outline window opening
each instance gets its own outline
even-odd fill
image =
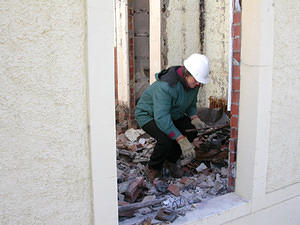
[[[170,170],[163,168],[161,178],[155,180],[153,184],[145,179],[145,170],[156,143],[155,139],[140,129],[134,119],[134,111],[135,105],[143,92],[149,85],[149,0],[138,1],[128,1],[127,7],[128,39],[128,74],[129,98],[126,104],[116,100],[117,145],[117,162],[119,217],[119,224],[153,224],[163,222],[174,222],[179,216],[183,216],[202,202],[234,190],[234,174],[237,134],[238,103],[239,89],[237,82],[233,82],[233,91],[232,95],[234,108],[231,112],[226,111],[228,99],[210,96],[208,107],[197,107],[199,118],[206,123],[207,128],[198,133],[198,138],[193,143],[196,147],[196,158],[190,163],[182,167],[186,175],[178,179],[170,176]],[[240,39],[240,34],[233,32],[233,79],[239,79],[239,66],[240,46],[236,46]],[[205,20],[205,1],[200,1],[199,8],[199,25],[201,29],[208,25]],[[233,26],[240,27],[240,10],[233,9],[234,17]],[[205,35],[203,29],[199,35],[201,45],[200,52],[205,54]],[[163,47],[162,51],[164,64],[167,64],[165,43],[169,40],[163,37]],[[163,1],[162,13],[173,13],[168,10],[168,1]],[[116,79],[120,76],[119,70],[117,70]],[[119,49],[115,49],[116,56]],[[116,80],[117,89],[119,83]]]

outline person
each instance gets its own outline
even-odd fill
[[[140,127],[157,141],[154,150],[146,167],[146,177],[151,181],[160,176],[163,167],[167,168],[172,176],[178,178],[182,176],[183,172],[177,164],[182,154],[186,164],[192,161],[195,156],[194,147],[191,142],[197,137],[197,132],[185,132],[186,129],[200,129],[204,127],[205,123],[201,121],[197,114],[196,103],[199,88],[205,84],[209,83],[209,63],[208,59],[205,55],[194,53],[184,60],[184,66],[173,66],[161,71],[155,75],[156,81],[144,91],[135,108],[135,118]]]

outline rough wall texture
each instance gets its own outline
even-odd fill
[[[211,82],[202,89],[199,93],[198,101],[201,106],[208,106],[210,95],[219,98],[227,98],[228,76],[228,60],[229,40],[230,36],[229,29],[229,0],[223,1],[213,0],[215,1],[204,1],[204,10],[202,20],[200,18],[200,1],[180,0],[169,1],[165,0],[163,5],[166,9],[163,14],[163,27],[162,32],[163,40],[163,67],[182,64],[184,59],[194,52],[200,52],[203,48],[203,54],[206,54],[210,60],[211,66]],[[204,34],[201,38],[200,31],[200,27],[204,28]],[[200,21],[204,22],[204,26],[200,25]],[[204,46],[200,46],[200,42],[202,42]]]
[[[204,54],[207,55],[210,61],[211,71],[210,75],[211,81],[207,86],[206,84],[204,90],[206,95],[200,95],[200,104],[208,107],[208,98],[211,96],[219,98],[227,98],[228,78],[228,60],[230,35],[229,26],[230,1],[228,0],[223,1],[217,0],[210,1],[206,0],[205,3],[205,12],[204,16],[205,24],[204,30]]]
[[[300,74],[299,76],[300,67],[299,63],[300,59],[299,50],[300,52],[300,29],[299,31],[300,17],[299,13],[300,7],[300,2],[296,0],[291,1],[275,0],[275,16],[274,29],[275,33],[274,42],[274,57],[272,101],[270,145],[267,186],[267,191],[270,192],[275,190],[295,183],[300,182],[300,166],[299,162],[300,158],[300,112]]]
[[[11,0],[1,2],[0,7],[0,134],[0,224],[91,224],[92,213],[91,206],[91,194],[88,141],[86,91],[85,46],[85,10],[84,1],[67,0],[59,1]]]
[[[129,61],[128,54],[129,48],[133,48],[133,39],[132,43],[128,43],[128,9],[126,0],[120,0],[116,2],[116,12],[115,17],[117,50],[118,70],[117,69],[118,75],[118,99],[119,103],[127,105],[129,108]]]
[[[200,5],[198,1],[182,0],[173,0],[171,1],[164,1],[164,7],[166,7],[162,20],[165,20],[165,26],[162,30],[162,35],[165,43],[164,47],[166,50],[164,57],[165,65],[162,67],[166,67],[174,65],[179,65],[183,63],[183,59],[187,57],[192,53],[200,51],[200,36],[199,13],[199,7]]]

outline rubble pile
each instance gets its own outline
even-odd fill
[[[227,193],[227,182],[228,172],[227,168],[228,148],[228,144],[230,136],[230,131],[227,124],[208,128],[202,132],[199,131],[199,138],[194,144],[196,146],[196,159],[182,168],[185,172],[185,176],[181,178],[172,178],[166,168],[163,169],[161,178],[156,178],[153,183],[147,181],[145,175],[145,167],[154,149],[155,144],[155,140],[148,135],[141,129],[130,129],[123,133],[117,136],[117,166],[118,188],[119,216],[119,224],[123,225],[144,224],[166,224],[171,223],[176,220],[179,216],[184,216],[187,212],[196,208],[198,203],[226,193]]]

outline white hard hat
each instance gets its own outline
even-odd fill
[[[193,76],[199,83],[205,84],[209,83],[210,80],[208,76],[209,72],[210,71],[208,58],[204,55],[196,53],[194,53],[185,60],[184,61],[184,65],[185,67]]]

